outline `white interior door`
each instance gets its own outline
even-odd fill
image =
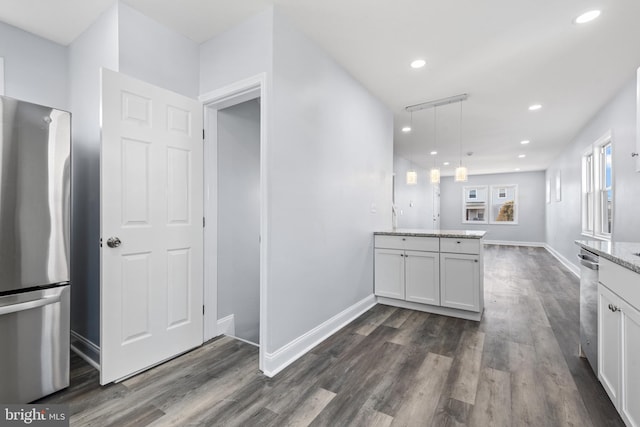
[[[112,71],[102,69],[101,230],[101,385],[129,376],[202,344],[203,334],[203,211],[202,106],[199,102]]]

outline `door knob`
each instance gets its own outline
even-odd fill
[[[116,248],[120,246],[122,242],[121,241],[118,237],[110,237],[107,241],[107,246],[109,246],[111,248]]]

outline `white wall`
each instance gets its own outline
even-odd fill
[[[273,8],[269,8],[264,12],[259,14],[200,45],[200,94],[204,94],[224,86],[265,72],[270,76],[272,68],[273,40]]]
[[[160,87],[194,98],[199,95],[199,45],[191,40],[149,18],[123,2],[119,2],[119,50],[120,72]]]
[[[259,344],[260,286],[260,109],[259,101],[254,99],[219,111],[217,119],[218,141],[218,271],[218,319],[234,314],[235,336]]]
[[[441,182],[441,229],[454,229],[487,230],[486,240],[515,242],[520,243],[545,243],[545,209],[546,203],[545,174],[543,170],[538,172],[527,172],[481,175],[470,175],[467,183],[456,183],[452,177],[442,177]],[[511,184],[518,184],[518,224],[471,224],[462,222],[462,190],[464,186],[485,185],[508,185]]]
[[[72,256],[71,329],[98,345],[100,341],[99,331],[100,313],[99,241],[100,235],[100,175],[100,68],[104,67],[118,71],[118,9],[117,4],[103,13],[98,20],[74,41],[69,47],[69,67],[70,99],[72,114]]]
[[[552,183],[552,203],[546,207],[546,237],[548,245],[573,263],[577,249],[573,240],[590,238],[581,235],[581,156],[588,147],[611,129],[613,141],[614,207],[614,220],[612,237],[613,241],[640,241],[640,217],[637,213],[640,199],[640,173],[635,172],[635,165],[631,153],[636,151],[636,85],[635,70],[630,70],[629,80],[615,97],[596,114],[573,140],[571,144],[547,170],[547,175]],[[561,173],[562,190],[560,203],[555,201],[554,189],[555,175],[559,169]]]
[[[317,46],[292,26],[277,11],[274,15],[273,102],[271,110],[269,150],[269,239],[268,352],[273,352],[371,294],[373,290],[373,272],[372,233],[376,230],[389,228],[391,224],[391,180],[393,161],[392,113]],[[373,204],[377,213],[370,212]]]
[[[434,229],[434,187],[430,180],[429,170],[421,169],[406,159],[397,156],[394,158],[395,186],[395,201],[397,212],[397,224],[398,228],[409,228]],[[406,180],[406,174],[408,170],[413,170],[417,171],[418,181],[417,185],[407,185]]]
[[[0,21],[0,57],[4,58],[5,95],[10,97],[65,110],[70,110],[68,87],[68,55],[66,47],[44,39],[4,23]]]

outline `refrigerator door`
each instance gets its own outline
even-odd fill
[[[70,285],[41,290],[26,292],[0,297],[0,335],[3,341],[0,347],[0,403],[28,403],[69,385],[69,303]]]
[[[0,243],[0,295],[29,288],[69,281],[70,170],[70,113],[5,97],[0,97]]]

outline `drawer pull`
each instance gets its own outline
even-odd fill
[[[457,244],[461,244],[463,242],[459,241],[456,241]]]

